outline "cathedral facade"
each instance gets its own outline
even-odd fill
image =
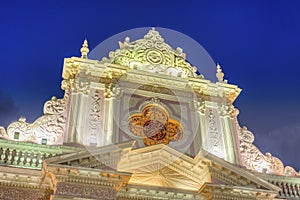
[[[237,86],[228,83],[220,66],[216,67],[217,83],[208,80],[189,63],[181,48],[172,49],[155,29],[151,29],[143,38],[133,41],[126,37],[124,42],[119,42],[119,48],[101,60],[88,59],[89,48],[86,39],[81,47],[81,57],[64,58],[62,89],[66,92],[61,100],[54,97],[44,104],[44,114],[32,123],[27,123],[24,117],[6,127],[0,127],[0,199],[60,200],[75,199],[93,200],[98,199],[112,200],[184,199],[228,199],[232,200],[245,199],[300,199],[300,173],[288,166],[284,166],[280,160],[269,153],[264,154],[253,144],[254,136],[246,127],[241,127],[237,119],[239,111],[232,105],[242,90]]]

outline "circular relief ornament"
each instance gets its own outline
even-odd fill
[[[150,139],[155,140],[162,140],[166,135],[166,128],[164,124],[158,121],[154,120],[149,120],[144,124],[143,131],[145,136]]]
[[[150,49],[146,52],[146,60],[151,64],[162,64],[164,60],[164,56],[162,52],[158,50]]]
[[[179,122],[173,119],[169,118],[169,115],[165,109],[160,106],[153,104],[148,104],[143,110],[141,114],[134,114],[128,118],[128,128],[133,134],[137,136],[141,136],[145,145],[148,146],[158,144],[168,144],[172,141],[177,141],[181,139],[183,135],[183,131],[182,127]]]

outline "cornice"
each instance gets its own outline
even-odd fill
[[[59,164],[51,164],[44,162],[43,170],[49,177],[53,177],[52,182],[55,186],[60,182],[67,182],[79,184],[85,184],[98,185],[117,188],[117,190],[124,185],[127,184],[129,179],[130,179],[131,175],[130,173],[119,172],[107,170],[96,169],[77,166],[67,166]]]
[[[213,163],[209,165],[214,169],[216,173],[221,173],[221,171],[227,171],[228,175],[231,174],[231,175],[238,184],[236,185],[245,185],[243,186],[249,185],[247,186],[252,185],[252,187],[259,188],[265,188],[272,191],[276,191],[276,192],[280,191],[280,188],[274,185],[269,183],[263,179],[257,176],[246,169],[245,168],[241,168],[230,163],[211,154],[207,152],[204,155],[204,156]],[[221,178],[224,175],[220,175]]]
[[[206,183],[200,191],[199,189],[199,193],[204,193],[210,199],[226,199],[230,200],[251,199],[273,199],[277,194],[277,192],[268,190],[257,189],[245,187],[226,185],[214,184],[210,183]]]
[[[23,188],[44,189],[52,189],[52,187],[50,179],[46,178],[42,172],[40,171],[28,169],[20,169],[5,167],[0,167],[0,187],[2,186],[6,186]]]
[[[163,200],[170,199],[181,199],[188,200],[193,199],[202,200],[207,199],[202,195],[204,194],[199,194],[199,193],[186,190],[171,188],[166,188],[151,186],[128,184],[120,189],[117,194],[118,199],[119,198],[132,199],[140,200],[161,199],[165,199]]]

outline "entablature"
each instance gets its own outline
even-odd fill
[[[211,99],[211,98],[215,98],[214,100],[218,101],[218,99],[222,98],[226,98],[227,101],[231,104],[233,103],[238,96],[240,94],[241,90],[238,86],[230,84],[224,82],[220,82],[212,83],[211,81],[192,78],[190,78],[188,83],[191,87],[194,92],[200,97],[205,97],[206,96]]]
[[[39,170],[27,169],[20,169],[20,167],[17,171],[16,168],[11,168],[3,166],[0,166],[0,187],[2,186],[26,188],[42,189],[51,190],[53,189],[53,186],[51,180],[45,176],[43,172]]]

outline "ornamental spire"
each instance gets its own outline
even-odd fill
[[[81,58],[82,58],[86,59],[87,57],[88,52],[89,54],[88,42],[86,38],[85,39],[83,45],[82,43],[82,48],[80,49],[81,53]]]
[[[216,76],[218,80],[218,82],[224,82],[224,72],[223,74],[220,64],[219,66],[219,62],[217,65],[217,69]]]

